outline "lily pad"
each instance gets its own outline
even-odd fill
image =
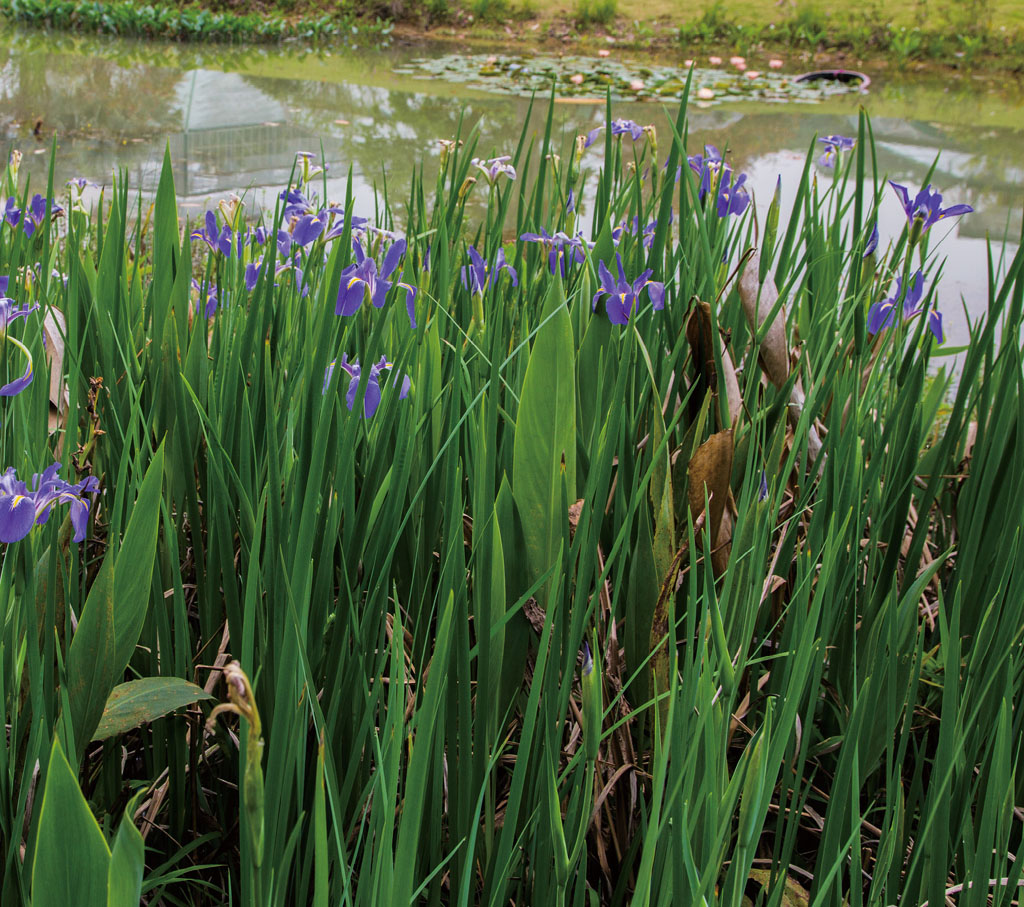
[[[554,85],[556,97],[603,99],[609,89],[614,99],[682,99],[689,71],[677,66],[638,64],[580,56],[554,57],[550,56],[474,55],[451,54],[439,57],[415,59],[396,69],[397,73],[424,79],[442,79],[493,92],[525,96],[549,93]],[[744,100],[816,102],[835,95],[862,91],[870,81],[866,78],[797,78],[770,70],[741,72],[716,68],[693,70],[691,96],[700,100],[703,106]]]

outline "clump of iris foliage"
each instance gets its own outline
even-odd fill
[[[238,12],[174,4],[142,4],[126,0],[0,0],[0,13],[9,20],[19,24],[131,37],[157,38],[176,41],[257,42],[276,42],[288,39],[300,39],[304,41],[338,41],[369,33],[380,38],[390,34],[390,27],[378,20],[374,24],[364,17],[357,23],[355,13],[345,8],[339,13],[287,17],[279,13]]]
[[[179,222],[169,160],[151,207],[119,180],[96,211],[83,209],[81,185],[27,189],[7,167],[0,261],[8,281],[2,434],[0,691],[8,737],[0,750],[0,842],[3,904],[261,904],[872,904],[1011,904],[1021,877],[1021,729],[1024,459],[1024,251],[991,266],[987,316],[972,326],[955,380],[940,368],[943,295],[934,223],[967,211],[929,190],[890,188],[878,173],[869,124],[810,149],[791,218],[780,222],[778,201],[755,212],[744,180],[714,148],[687,155],[685,106],[674,122],[618,121],[559,147],[551,124],[477,160],[474,135],[443,141],[439,175],[420,171],[403,205],[382,193],[374,211],[326,195],[327,179],[311,156],[300,156],[271,218],[256,224],[230,199],[192,225]],[[875,210],[894,191],[908,216],[898,235],[878,235]]]

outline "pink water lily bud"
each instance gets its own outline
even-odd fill
[[[635,91],[639,91],[644,89],[645,85],[644,81],[639,79],[635,79],[630,82],[629,86],[631,90]]]
[[[776,58],[774,58],[769,61],[769,67],[772,69],[780,69],[783,65],[783,60]]]
[[[736,67],[745,67],[746,63],[745,58],[741,56],[733,56],[729,59],[731,64]]]
[[[584,80],[584,76],[578,73],[570,76],[570,82],[576,85],[582,84]]]
[[[703,88],[698,89],[697,94],[698,99],[705,100],[709,100],[714,98],[715,94],[713,90],[709,88],[701,87]]]
[[[694,66],[695,62],[693,59],[685,59],[683,63],[684,68],[690,68]]]
[[[744,73],[744,76],[748,79],[753,80],[759,77],[762,74],[758,71],[754,70],[749,70]]]
[[[722,58],[718,56],[709,56],[709,63],[713,65],[720,65],[722,62]]]
[[[601,57],[609,57],[611,52],[607,49],[600,49],[597,54]]]

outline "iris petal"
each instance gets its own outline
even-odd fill
[[[28,535],[35,522],[35,507],[32,499],[24,495],[5,495],[0,495],[0,542],[9,543],[17,541]]]

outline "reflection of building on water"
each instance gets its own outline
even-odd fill
[[[281,186],[287,181],[297,146],[297,137],[293,131],[277,124],[260,124],[244,126],[213,127],[182,132],[168,137],[176,188],[181,196],[188,198],[216,193],[238,192],[249,187]]]
[[[264,186],[286,182],[298,141],[307,138],[287,127],[287,112],[283,104],[261,91],[241,74],[195,70],[185,74],[178,86],[177,97],[182,114],[182,131],[168,137],[177,191],[184,197],[242,190],[248,186]]]

